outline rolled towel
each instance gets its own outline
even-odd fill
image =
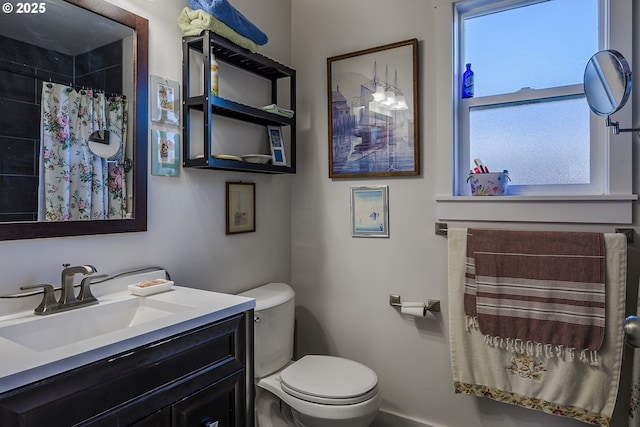
[[[188,0],[192,9],[200,9],[206,12],[225,24],[241,35],[253,41],[259,45],[265,45],[268,41],[268,37],[250,21],[229,3],[228,0]]]
[[[185,36],[196,36],[201,34],[205,30],[209,30],[254,53],[258,51],[258,47],[256,43],[249,39],[239,34],[225,24],[218,20],[214,17],[202,10],[193,10],[186,6],[178,17],[178,24],[180,28]]]

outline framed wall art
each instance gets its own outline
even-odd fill
[[[255,232],[256,228],[255,213],[255,183],[233,182],[226,182],[226,235],[233,234],[251,232]]]
[[[155,75],[151,75],[151,117],[152,121],[174,125],[179,125],[180,121],[180,87],[178,82],[163,78]]]
[[[364,186],[360,187],[351,187],[351,229],[352,237],[389,237],[388,186]]]
[[[267,126],[272,157],[272,164],[276,165],[287,166],[281,127],[269,125]]]
[[[152,159],[152,175],[175,176],[179,176],[180,166],[180,134],[177,132],[173,132],[152,128]]]
[[[329,178],[340,178],[419,175],[420,171],[419,162],[419,106],[418,101],[417,38],[328,58],[327,63],[328,84]]]

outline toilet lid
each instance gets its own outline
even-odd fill
[[[332,356],[307,355],[289,366],[281,372],[280,377],[282,389],[289,394],[299,398],[316,403],[342,405],[359,403],[368,400],[377,393],[377,377],[374,371],[362,364],[351,360]]]

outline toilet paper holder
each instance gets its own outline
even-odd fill
[[[441,312],[440,305],[440,300],[436,300],[428,299],[426,303],[425,302],[425,307],[426,311],[435,312]],[[399,295],[389,294],[389,305],[395,307],[402,307],[401,297]]]

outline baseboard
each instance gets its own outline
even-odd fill
[[[435,427],[420,420],[408,417],[395,413],[381,409],[376,417],[370,427]]]

